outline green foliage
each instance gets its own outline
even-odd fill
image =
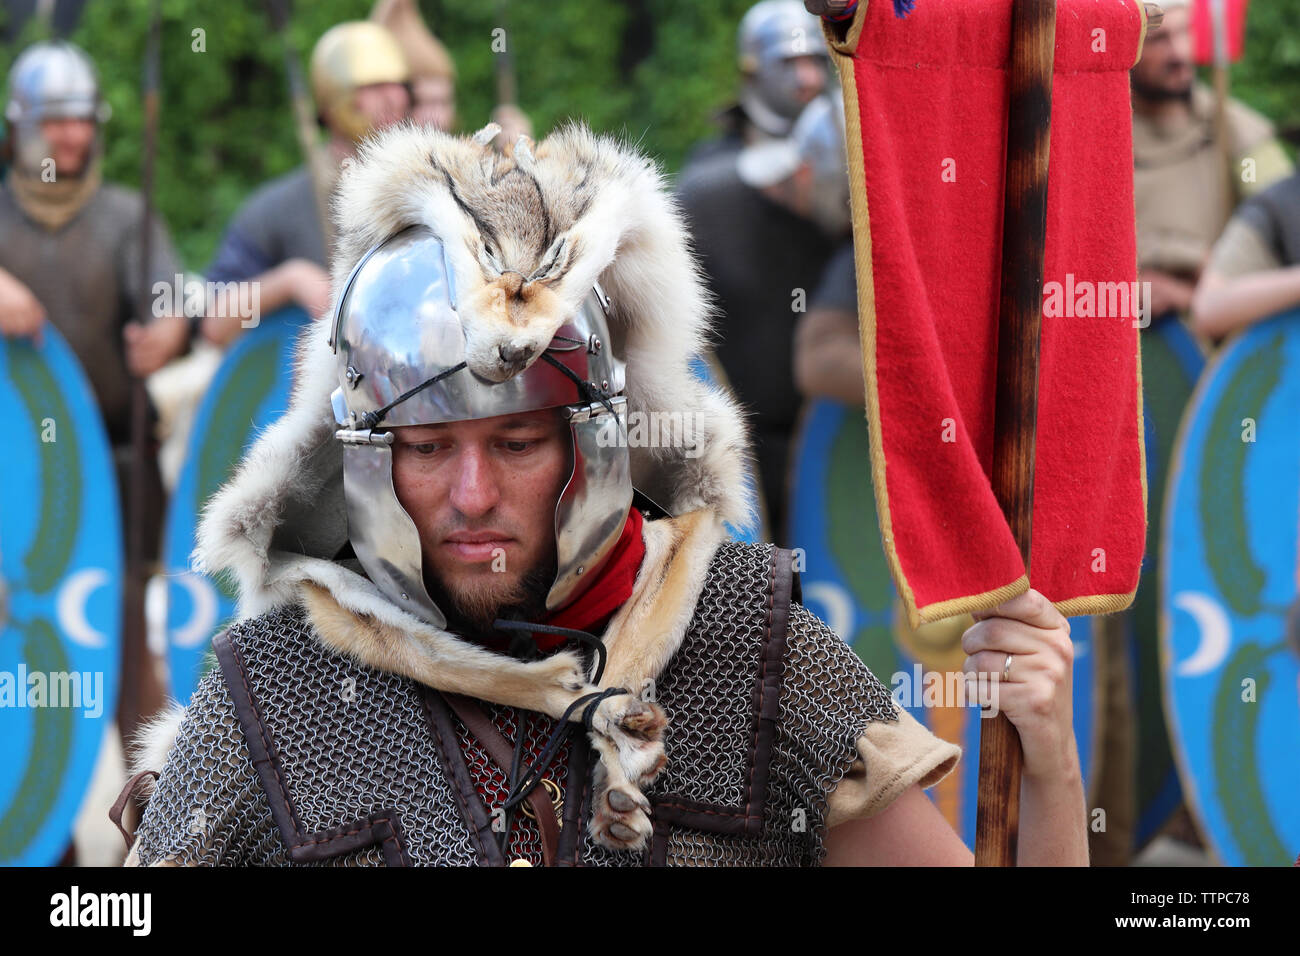
[[[1276,124],[1280,132],[1293,144],[1300,142],[1300,28],[1300,0],[1257,0],[1249,5],[1245,54],[1230,70],[1231,91],[1233,96],[1263,113]]]
[[[710,116],[735,94],[735,27],[752,0],[554,0],[506,3],[495,0],[421,0],[424,18],[456,59],[459,128],[466,131],[482,127],[496,101],[496,70],[502,38],[515,71],[518,103],[531,117],[539,136],[569,117],[585,119],[594,129],[621,134],[640,143],[674,172],[691,142],[710,134]],[[188,268],[203,268],[210,260],[227,222],[252,189],[302,161],[292,120],[281,38],[272,30],[263,0],[162,0],[160,126],[155,182],[155,198]],[[137,187],[140,183],[143,112],[141,96],[151,3],[147,0],[90,0],[71,39],[95,59],[113,115],[106,131],[105,177]],[[314,41],[334,23],[367,17],[374,0],[298,0],[288,34],[304,71]],[[6,71],[21,48],[41,36],[29,22],[19,43],[0,51],[0,69]]]

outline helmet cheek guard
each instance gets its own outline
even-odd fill
[[[398,500],[393,481],[393,427],[462,421],[551,408],[563,408],[571,437],[572,469],[556,504],[554,519],[557,573],[547,596],[547,609],[556,610],[572,602],[607,559],[622,530],[633,495],[626,438],[625,366],[610,353],[607,320],[608,298],[596,287],[556,334],[548,350],[528,368],[502,383],[491,383],[474,375],[465,365],[465,332],[456,308],[455,290],[440,240],[428,228],[415,225],[389,238],[367,253],[349,276],[338,302],[330,344],[339,358],[339,387],[332,396],[338,438],[344,444],[344,485],[350,538],[358,558],[374,584],[397,605],[433,625],[445,628],[447,618],[425,588],[419,528]]]
[[[632,497],[630,463],[626,448],[626,400],[616,399],[616,414],[593,413],[592,409],[567,409],[572,438],[574,466],[568,482],[557,503],[555,522],[558,575],[547,598],[547,610],[555,610],[567,604],[582,591],[584,582],[609,553],[621,534]]]

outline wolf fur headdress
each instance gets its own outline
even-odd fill
[[[709,303],[680,212],[657,165],[626,146],[574,122],[536,144],[522,137],[507,157],[491,148],[495,125],[467,138],[405,124],[372,138],[343,169],[335,201],[336,247],[332,270],[336,302],[353,267],[370,249],[410,225],[425,225],[442,240],[456,285],[470,369],[490,380],[503,381],[532,364],[597,281],[611,298],[610,329],[614,353],[626,362],[629,412],[695,414],[697,447],[631,447],[633,483],[679,519],[647,524],[648,559],[638,583],[642,596],[610,623],[604,686],[637,688],[660,672],[680,644],[713,551],[725,536],[724,522],[741,525],[752,519],[744,490],[748,448],[740,409],[725,391],[702,381],[690,366],[707,343]],[[307,329],[299,343],[291,409],[256,441],[230,482],[211,500],[199,528],[196,566],[232,575],[239,584],[241,619],[302,599],[327,643],[373,666],[399,671],[437,688],[560,716],[577,696],[595,690],[579,657],[566,652],[530,664],[504,658],[407,615],[361,575],[332,560],[347,539],[341,458],[329,396],[339,381],[326,320]],[[661,711],[626,694],[603,700],[592,723],[602,798],[592,821],[593,834],[607,846],[640,846],[650,830],[642,788],[663,766]],[[324,626],[341,618],[367,628]]]

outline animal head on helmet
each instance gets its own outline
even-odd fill
[[[739,65],[743,78],[740,103],[748,119],[769,136],[783,136],[789,133],[796,118],[807,104],[827,87],[829,56],[817,17],[807,12],[800,0],[762,0],[747,11],[740,24],[737,41]]]
[[[5,117],[13,129],[15,144],[15,166],[21,173],[31,176],[84,176],[102,153],[100,127],[110,118],[111,110],[101,96],[96,70],[90,58],[78,47],[61,40],[35,44],[21,54],[10,69]]]
[[[355,143],[376,130],[404,118],[409,108],[409,89],[404,98],[394,97],[392,103],[385,101],[369,107],[357,100],[368,88],[382,88],[390,84],[408,87],[411,78],[408,64],[401,48],[391,32],[378,24],[366,21],[350,21],[336,25],[322,35],[313,49],[310,65],[311,86],[317,108],[327,126],[336,134]],[[396,103],[405,101],[405,105],[398,109]]]
[[[633,496],[626,436],[625,368],[612,353],[607,318],[608,300],[597,286],[559,328],[545,352],[527,368],[498,383],[479,377],[467,368],[465,330],[457,308],[457,294],[442,242],[425,226],[411,226],[378,244],[357,263],[338,296],[331,343],[337,357],[339,385],[332,398],[338,438],[344,447],[344,482],[349,539],[368,576],[393,603],[437,627],[447,625],[447,610],[435,595],[455,596],[449,580],[436,580],[439,548],[454,550],[458,568],[473,563],[483,575],[503,570],[515,581],[537,568],[499,568],[486,547],[459,546],[446,540],[448,529],[469,533],[494,525],[490,513],[459,515],[455,503],[443,503],[444,518],[434,531],[428,515],[412,514],[401,500],[393,462],[402,449],[396,437],[402,428],[495,420],[553,408],[570,443],[549,525],[553,533],[554,577],[546,583],[545,608],[552,611],[573,602],[604,563],[622,531]]]

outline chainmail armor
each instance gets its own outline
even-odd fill
[[[165,859],[180,865],[225,866],[286,864],[287,856],[247,749],[241,728],[219,670],[214,667],[202,678],[192,698],[137,830],[135,847],[141,864],[147,866]]]
[[[490,815],[505,804],[509,793],[507,771],[492,761],[486,750],[458,718],[452,715],[459,743],[472,777],[479,782],[480,793],[486,790],[486,802]],[[522,769],[529,767],[540,754],[555,724],[555,720],[547,716],[489,702],[482,702],[482,709],[505,739],[514,744],[521,716],[525,718],[525,749],[521,764]],[[520,808],[511,813],[510,835],[505,855],[508,860],[526,859],[534,866],[543,866],[542,844],[538,825]],[[566,789],[570,756],[574,739],[581,735],[581,729],[574,725],[544,776],[558,785],[561,801],[568,797]]]
[[[824,856],[826,798],[858,756],[854,744],[870,720],[898,720],[889,692],[840,638],[801,605],[791,603],[779,687],[769,715],[778,717],[771,740],[767,787],[756,786],[757,707],[765,681],[774,694],[773,669],[773,546],[728,543],[717,551],[683,644],[654,686],[655,698],[670,717],[665,742],[670,762],[646,793],[656,807],[667,804],[714,807],[701,828],[672,823],[658,839],[663,861],[670,865],[816,865]],[[387,809],[399,812],[402,845],[414,865],[469,865],[485,862],[439,752],[439,743],[415,681],[362,666],[321,646],[300,604],[239,623],[229,631],[278,757],[279,771],[303,835],[328,830]],[[270,808],[222,672],[215,668],[200,683],[138,830],[139,859],[145,865],[163,858],[198,865],[288,865],[292,862]],[[610,851],[596,845],[586,832],[591,799],[590,775],[584,793],[564,793],[564,799],[583,801],[576,860],[583,865],[643,865],[649,853]],[[513,827],[508,857],[541,862],[536,826]],[[316,865],[385,865],[384,853],[373,845]],[[466,744],[464,726],[452,721],[472,774],[488,770],[481,747]],[[488,704],[484,709],[511,740],[519,711]],[[713,832],[712,820],[751,818],[749,832]],[[570,744],[547,775],[565,787]],[[531,715],[530,745],[549,732],[552,721]],[[575,727],[573,746],[585,739]]]

